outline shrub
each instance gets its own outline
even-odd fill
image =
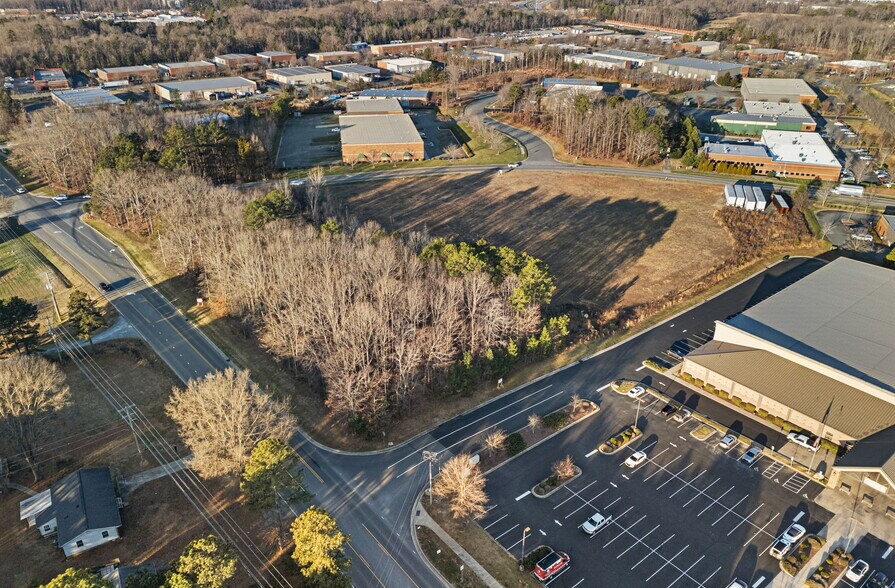
[[[766,410],[762,409],[758,409],[756,412],[757,415],[762,418],[767,418],[769,413]]]
[[[716,387],[711,384],[707,383],[703,386],[705,390],[711,393],[715,393],[716,391]]]
[[[569,415],[564,411],[557,411],[542,418],[542,424],[545,428],[553,430],[558,430],[567,425],[570,421]]]
[[[702,380],[698,379],[694,379],[694,384],[698,387],[702,387],[704,386],[704,382]]]
[[[756,408],[754,404],[748,403],[744,403],[742,406],[743,409],[748,411],[750,412],[754,412]]]
[[[551,549],[547,546],[540,546],[535,549],[526,555],[522,563],[523,568],[527,571],[533,571],[538,561],[550,553]]]
[[[729,393],[725,391],[718,391],[718,396],[723,399],[727,400],[731,397]]]
[[[520,433],[516,432],[508,436],[506,440],[505,446],[508,457],[514,456],[522,452],[526,448],[526,444]]]

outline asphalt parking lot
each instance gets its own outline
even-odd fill
[[[867,574],[858,582],[853,582],[844,578],[836,584],[836,588],[863,588],[869,579],[878,571],[882,571],[890,581],[895,578],[895,549],[885,541],[871,535],[866,535],[851,550],[855,560],[863,560],[870,564],[870,568]]]
[[[341,161],[341,153],[338,134],[331,129],[338,129],[338,118],[331,114],[307,114],[297,118],[291,118],[287,120],[281,136],[276,165],[285,169],[303,168],[334,163]]]
[[[823,487],[763,456],[751,468],[737,460],[748,447],[740,443],[724,451],[717,445],[722,433],[717,433],[703,443],[688,434],[699,425],[692,418],[679,423],[657,414],[664,404],[654,399],[644,402],[638,419],[645,436],[611,457],[595,452],[599,443],[635,420],[635,403],[603,386],[587,395],[600,403],[602,411],[487,475],[491,506],[480,525],[516,558],[522,555],[522,534],[526,526],[532,530],[526,537],[526,553],[543,544],[571,555],[571,567],[549,585],[568,587],[601,586],[609,578],[617,585],[640,585],[724,587],[735,577],[757,587],[767,583],[779,572],[778,563],[767,553],[773,541],[794,521],[817,533],[833,515],[812,502]],[[582,470],[583,474],[545,499],[536,498],[528,491],[551,473],[549,465],[568,453]],[[590,538],[577,527],[596,510],[612,516],[613,522]],[[646,451],[648,460],[632,470],[622,463],[635,450]]]
[[[423,136],[426,158],[431,159],[445,156],[452,147],[460,147],[457,139],[444,122],[437,120],[437,111],[429,109],[420,109],[408,111],[417,129]]]

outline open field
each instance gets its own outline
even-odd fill
[[[494,243],[524,250],[547,261],[558,282],[556,302],[578,304],[604,309],[625,307],[647,302],[686,288],[734,250],[729,234],[711,217],[714,210],[722,205],[718,187],[591,174],[529,173],[522,169],[500,175],[488,172],[473,176],[434,178],[356,185],[340,188],[352,212],[364,219],[375,219],[389,230],[412,231],[428,230],[431,235],[465,239],[485,238]]]

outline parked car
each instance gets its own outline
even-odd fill
[[[661,415],[665,417],[669,417],[677,411],[677,408],[673,404],[669,403],[663,407],[661,411]]]
[[[521,166],[521,162],[516,162],[508,164],[508,169],[513,169],[517,168]]]
[[[330,129],[330,132],[335,133],[337,133],[341,131],[340,127],[335,127]]]
[[[858,582],[862,580],[869,570],[869,564],[863,560],[853,561],[846,573],[846,577],[849,581]]]
[[[647,455],[641,451],[637,451],[628,457],[624,463],[627,467],[632,468],[636,467],[641,464],[647,459]]]
[[[784,559],[791,549],[793,544],[782,537],[775,541],[768,553],[773,557],[779,560]]]
[[[811,441],[811,439],[808,435],[791,432],[786,436],[789,441],[813,451],[817,451],[819,445],[815,446]],[[852,235],[852,238],[860,238],[862,235]],[[871,236],[869,240],[873,240]]]
[[[596,511],[593,515],[584,522],[580,527],[584,532],[591,536],[611,522],[611,515],[607,514],[605,516],[598,511]]]
[[[833,123],[833,124],[838,127],[842,127],[846,126],[846,122],[845,124],[842,120],[838,120]]]
[[[63,201],[68,200],[69,196],[66,194],[60,194],[58,195],[53,197],[54,202],[55,201]]]
[[[20,187],[16,189],[17,194],[18,193],[21,194],[26,192],[26,190],[24,187]]]
[[[794,523],[784,532],[781,538],[791,543],[794,543],[800,540],[806,533],[806,529],[802,526],[798,524]]]
[[[105,282],[100,282],[99,285],[100,289],[104,291],[105,292],[110,292],[115,288],[109,284]]]
[[[672,420],[679,422],[683,422],[692,416],[692,414],[690,410],[686,408],[680,408],[676,413],[671,416]]]
[[[538,561],[535,567],[533,573],[536,578],[542,581],[545,581],[556,575],[570,565],[570,558],[567,553],[554,551]]]
[[[882,571],[878,571],[864,584],[864,588],[889,588],[889,580],[887,576]]]
[[[737,441],[737,436],[732,434],[728,434],[722,438],[719,442],[719,447],[724,449],[728,449],[734,445]]]
[[[752,447],[746,451],[740,459],[744,464],[750,465],[754,463],[758,458],[761,454],[761,449],[757,447]]]
[[[641,385],[636,385],[630,389],[626,394],[629,398],[638,399],[642,397],[646,392],[646,388]]]

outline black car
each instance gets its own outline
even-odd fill
[[[104,282],[100,282],[99,287],[105,292],[110,292],[114,289],[113,288],[110,284]]]
[[[888,577],[881,571],[878,571],[866,582],[865,587],[868,588],[887,588],[890,586]]]
[[[677,408],[673,405],[669,403],[664,406],[661,411],[661,415],[665,417],[669,417],[677,411]]]

